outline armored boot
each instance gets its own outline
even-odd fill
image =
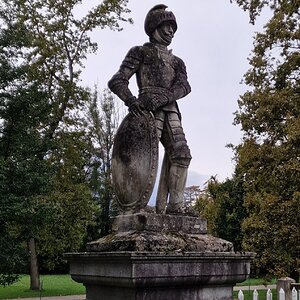
[[[184,197],[184,191],[186,183],[187,177],[188,168],[183,166],[176,165],[172,165],[170,168],[169,175],[169,204],[168,202],[166,213],[169,214],[182,214],[185,212]]]

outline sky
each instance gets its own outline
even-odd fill
[[[187,186],[194,185],[201,185],[211,176],[216,176],[221,181],[231,177],[234,170],[233,151],[225,146],[230,143],[235,145],[241,142],[242,134],[240,127],[233,125],[234,113],[238,108],[237,99],[249,88],[241,83],[244,74],[249,68],[247,57],[251,54],[254,34],[262,29],[263,21],[259,22],[254,26],[250,24],[248,14],[235,4],[227,0],[167,0],[163,1],[145,0],[129,0],[128,8],[132,11],[129,16],[135,21],[133,25],[123,23],[123,31],[97,30],[93,33],[93,38],[100,46],[97,53],[88,57],[82,77],[84,83],[90,86],[97,84],[99,89],[102,90],[107,87],[107,82],[118,69],[127,52],[132,46],[141,45],[149,40],[144,31],[144,20],[147,13],[154,5],[164,3],[175,15],[177,20],[178,28],[172,43],[169,48],[185,62],[192,91],[189,95],[178,101],[182,116],[183,127],[193,158],[190,165]],[[137,93],[135,78],[131,78],[130,87],[133,92]],[[96,5],[98,1],[88,0],[88,6]]]

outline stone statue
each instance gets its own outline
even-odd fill
[[[120,97],[129,108],[129,112],[120,125],[114,141],[112,160],[112,170],[114,189],[123,212],[114,218],[111,233],[95,241],[89,242],[86,247],[87,252],[64,254],[70,263],[70,273],[73,279],[86,287],[86,299],[95,300],[103,299],[110,300],[122,299],[135,300],[147,299],[152,300],[178,299],[225,300],[233,299],[233,285],[247,279],[250,273],[250,262],[254,257],[254,253],[235,253],[232,243],[208,234],[207,229],[207,221],[200,216],[193,216],[188,212],[184,211],[183,196],[191,155],[182,129],[179,110],[176,101],[189,93],[190,89],[183,61],[171,53],[167,48],[170,44],[177,27],[176,19],[172,12],[166,10],[166,5],[157,5],[150,10],[145,19],[145,30],[150,39],[149,43],[130,49],[119,70],[109,82],[110,89]],[[156,214],[146,209],[149,198],[152,192],[157,170],[159,139],[163,145],[165,150],[156,204]],[[136,98],[128,88],[128,81],[136,73],[139,94]]]
[[[184,212],[184,204],[183,200],[188,168],[191,158],[190,150],[185,137],[181,123],[181,117],[178,106],[177,101],[190,93],[191,89],[187,79],[186,67],[183,61],[172,53],[168,48],[171,43],[177,28],[176,18],[172,12],[166,10],[166,5],[161,4],[153,7],[146,16],[144,27],[146,33],[149,37],[149,42],[141,46],[136,46],[130,49],[117,72],[108,83],[109,88],[128,106],[131,120],[135,118],[139,120],[144,119],[139,125],[133,126],[134,121],[128,121],[135,130],[137,126],[144,128],[144,122],[150,122],[150,131],[154,126],[157,137],[164,147],[165,153],[160,178],[156,203],[156,212],[160,214],[180,214]],[[139,92],[137,97],[133,95],[128,86],[129,80],[135,73]],[[131,211],[137,211],[144,208],[147,203],[140,204],[136,203]],[[127,131],[128,141],[126,147],[132,145],[135,141]],[[128,155],[123,152],[123,163],[129,160]],[[151,195],[149,188],[146,189],[147,195]],[[134,164],[135,168],[139,168],[138,164]],[[150,188],[153,189],[152,178]],[[131,172],[128,168],[128,177]],[[123,209],[127,210],[124,204]],[[150,168],[154,170],[156,166]]]

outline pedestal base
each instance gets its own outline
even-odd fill
[[[132,252],[198,252],[229,252],[233,251],[233,244],[227,241],[207,234],[207,223],[205,219],[198,217],[192,217],[177,215],[169,215],[142,213],[117,216],[114,221],[112,233],[96,241],[87,244],[87,251],[100,252],[127,251]]]
[[[70,274],[75,281],[82,283],[86,286],[86,300],[93,300],[165,300],[169,299],[176,300],[231,300],[233,287],[238,282],[244,281],[250,273],[250,262],[253,258],[253,253],[245,253],[241,254],[232,252],[214,253],[196,253],[192,252],[184,253],[162,253],[140,252],[120,252],[108,253],[87,252],[75,254],[67,254],[66,257],[70,263]]]
[[[233,251],[232,243],[207,234],[207,224],[205,219],[193,217],[162,215],[143,213],[139,213],[131,215],[121,215],[114,220],[112,233],[96,241],[87,244],[88,252],[75,254],[67,254],[66,257],[70,263],[70,274],[75,281],[82,283],[86,286],[86,300],[202,300],[232,300],[233,286],[238,282],[244,281],[250,273],[250,263],[253,258],[253,253],[246,253],[240,254]]]

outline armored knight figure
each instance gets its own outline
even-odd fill
[[[118,71],[111,79],[108,84],[109,88],[128,106],[129,112],[135,116],[141,116],[146,112],[150,112],[154,115],[158,138],[164,147],[165,151],[159,184],[156,202],[156,213],[178,214],[182,213],[184,209],[184,204],[183,195],[186,182],[188,168],[191,158],[190,151],[183,130],[181,123],[181,117],[178,106],[176,101],[190,93],[191,89],[187,79],[186,67],[183,61],[171,53],[173,52],[167,48],[170,44],[177,29],[177,23],[174,14],[170,11],[165,10],[168,7],[162,4],[153,7],[146,16],[144,27],[146,33],[149,37],[149,42],[141,46],[136,46],[130,49],[122,63]],[[134,96],[128,87],[130,78],[136,73],[137,84],[139,89],[138,97]]]

